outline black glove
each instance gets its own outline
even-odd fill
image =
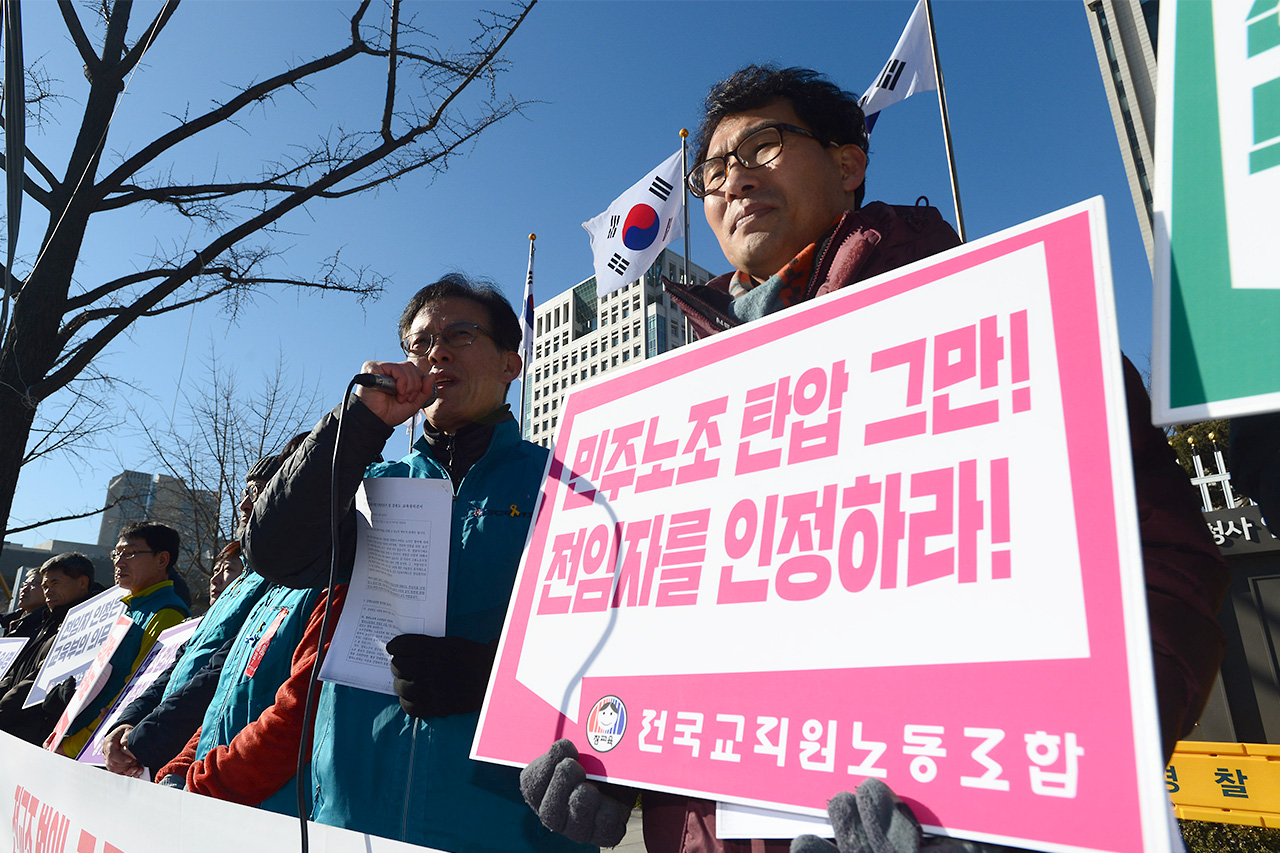
[[[803,835],[794,839],[790,848],[791,853],[905,853],[989,853],[1013,849],[946,838],[923,835],[918,822],[911,810],[884,782],[870,777],[860,784],[854,793],[840,792],[828,804],[828,814],[835,836],[836,843],[811,835]]]
[[[631,810],[629,806],[603,793],[594,783],[586,781],[585,771],[577,759],[579,754],[571,740],[562,739],[555,742],[547,753],[534,760],[520,773],[520,788],[525,800],[538,815],[543,825],[575,842],[602,847],[615,847],[624,837]]]
[[[74,677],[69,677],[59,683],[48,692],[42,701],[42,708],[45,713],[52,716],[61,716],[76,691],[76,681]]]
[[[386,648],[391,657],[390,666],[394,679],[394,689],[405,712],[416,718],[440,717],[477,711],[481,708],[496,653],[497,641],[486,644],[457,637],[436,637],[414,634],[403,634],[387,642]]]

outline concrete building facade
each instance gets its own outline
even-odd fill
[[[605,296],[598,296],[594,275],[535,307],[534,355],[525,373],[522,434],[525,439],[549,448],[566,393],[579,384],[590,382],[605,374],[661,354],[690,342],[690,334],[682,314],[661,286],[661,275],[678,282],[684,275],[684,258],[667,248],[641,277]],[[704,285],[712,276],[707,270],[689,263],[689,281]]]

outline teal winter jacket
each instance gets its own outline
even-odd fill
[[[478,712],[422,719],[408,716],[395,697],[325,682],[318,707],[312,763],[312,820],[448,851],[590,851],[543,827],[519,794],[519,769],[470,760],[469,752],[479,717]],[[497,423],[487,449],[454,487],[445,633],[485,644],[500,635],[532,514],[539,497],[547,451],[520,439],[514,420]],[[245,542],[254,563],[270,567],[273,581],[321,586],[327,585],[328,478],[335,425],[332,414],[320,423],[261,498]],[[346,411],[342,442],[343,459],[337,476],[342,515],[338,583],[349,581],[354,548],[354,519],[350,509],[360,477],[448,478],[447,470],[434,459],[425,438],[402,461],[355,467],[377,457],[392,431],[358,401]],[[314,538],[324,541],[325,547],[296,550],[296,544]]]

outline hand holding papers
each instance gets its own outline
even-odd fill
[[[450,481],[409,478],[365,479],[356,497],[357,523],[357,547],[353,574],[347,600],[321,673],[322,680],[393,695],[393,679],[385,646],[389,640],[404,633],[444,636],[448,579],[449,538],[452,490]]]

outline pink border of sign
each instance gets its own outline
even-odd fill
[[[672,707],[673,698],[692,707],[749,707],[770,695],[770,714],[848,721],[853,707],[868,740],[899,741],[903,723],[942,725],[951,733],[968,726],[1004,728],[1007,748],[1022,751],[1023,718],[1052,733],[1075,732],[1088,749],[1074,800],[1026,794],[1026,763],[1005,766],[1005,776],[1024,791],[1000,795],[969,788],[932,788],[907,776],[908,756],[887,752],[878,766],[889,768],[894,786],[925,824],[979,832],[998,823],[1004,836],[1042,839],[1044,822],[1073,826],[1069,845],[1099,849],[1141,849],[1138,787],[1119,562],[1120,554],[1108,434],[1097,427],[1108,418],[1089,211],[1081,211],[891,278],[777,317],[760,328],[748,327],[575,393],[562,417],[558,447],[571,447],[576,414],[792,333],[813,333],[821,324],[1028,247],[1042,244],[1046,257],[1076,521],[1091,655],[1085,659],[770,673],[586,679],[581,695],[585,708],[606,693],[624,697],[632,725],[639,731],[641,707]],[[699,762],[689,777],[674,775],[668,759],[638,750],[632,736],[604,755],[587,748],[582,725],[572,724],[516,680],[517,665],[534,600],[539,555],[546,549],[546,525],[539,524],[530,536],[528,564],[515,597],[475,756],[504,763],[528,763],[559,736],[574,739],[590,774],[715,798],[768,804],[775,796],[732,763]],[[832,774],[814,773],[787,793],[792,805],[820,813],[830,795],[861,781],[838,766]],[[558,506],[563,462],[558,456],[550,465],[543,511]],[[847,727],[838,736],[847,743]]]

